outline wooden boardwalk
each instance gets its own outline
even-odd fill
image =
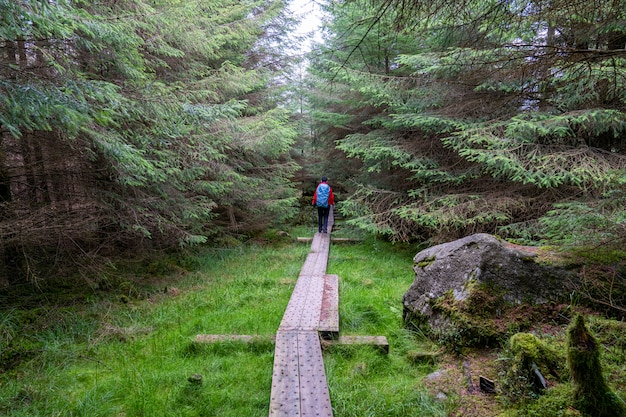
[[[269,417],[333,417],[332,410],[322,354],[322,346],[329,346],[335,344],[357,344],[374,346],[384,352],[388,352],[389,344],[384,336],[339,336],[338,292],[339,280],[338,275],[327,275],[326,270],[331,240],[330,235],[335,221],[331,210],[328,227],[328,233],[316,233],[312,240],[311,248],[307,256],[280,324],[275,336],[231,335],[197,334],[195,340],[200,343],[217,343],[227,341],[240,341],[248,343],[271,340],[275,342],[275,347]]]
[[[339,324],[338,313],[338,276],[326,274],[330,242],[330,235],[334,221],[332,209],[328,226],[328,233],[316,233],[311,244],[311,249],[302,268],[291,297],[277,332],[269,415],[271,417],[332,417],[332,410],[323,361],[320,339],[320,334],[330,336],[337,333]]]

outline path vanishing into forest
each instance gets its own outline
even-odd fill
[[[328,226],[328,233],[316,233],[313,238],[310,251],[304,263],[276,335],[276,347],[275,352],[269,417],[329,417],[333,415],[322,355],[322,346],[332,344],[361,344],[372,345],[383,351],[388,352],[388,342],[384,336],[339,336],[339,276],[326,274],[331,240],[331,234],[334,224],[334,213],[331,209]]]

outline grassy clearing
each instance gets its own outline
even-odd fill
[[[115,287],[106,292],[91,290],[80,295],[83,301],[23,309],[6,308],[0,311],[0,341],[4,372],[0,373],[0,414],[10,417],[65,416],[268,416],[274,346],[271,342],[248,344],[234,342],[209,345],[193,344],[192,339],[198,333],[250,334],[271,335],[276,331],[310,246],[268,236],[269,243],[248,245],[226,250],[209,250],[176,261],[176,267],[161,268],[165,260],[135,268],[118,269]],[[369,238],[360,244],[332,245],[328,272],[340,276],[340,316],[342,332],[346,334],[386,335],[391,343],[391,352],[387,357],[368,347],[336,347],[324,353],[335,416],[444,416],[445,405],[433,402],[420,387],[420,378],[432,370],[432,364],[416,364],[407,358],[407,352],[431,348],[402,329],[400,297],[412,281],[410,248],[395,246]],[[290,232],[293,236],[310,234],[308,227]],[[152,273],[158,270],[158,285],[141,284],[156,282]],[[119,279],[125,272],[134,279]],[[63,293],[64,300],[73,298]],[[195,375],[203,377],[199,384]]]

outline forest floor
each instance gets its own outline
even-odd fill
[[[122,262],[109,274],[97,274],[92,281],[61,282],[49,288],[50,293],[36,292],[21,299],[0,295],[0,414],[10,417],[65,415],[116,416],[124,415],[179,415],[182,406],[192,415],[266,417],[274,347],[269,343],[244,349],[237,346],[199,347],[189,341],[199,332],[221,334],[274,334],[309,248],[281,235],[270,234],[260,243],[154,259]],[[555,410],[565,410],[568,414],[515,411],[502,383],[510,355],[505,346],[489,349],[464,349],[461,354],[441,353],[434,362],[420,363],[414,360],[414,352],[439,352],[442,348],[402,327],[401,297],[413,280],[412,259],[416,249],[367,237],[362,243],[334,245],[330,259],[330,272],[341,277],[341,325],[352,334],[386,335],[392,344],[388,356],[371,349],[338,348],[325,352],[324,359],[331,386],[331,399],[336,417],[386,416],[401,417],[428,415],[454,417],[575,416],[563,400]],[[587,314],[591,330],[601,345],[602,363],[609,386],[623,399],[626,393],[626,323]],[[561,319],[547,318],[526,330],[565,355],[567,320],[573,313],[571,305]],[[570,385],[564,377],[559,384],[547,375],[549,388],[543,398],[564,393],[556,387]],[[486,394],[479,390],[479,375],[495,381],[496,394]],[[205,379],[200,387],[190,387],[188,376],[202,373]],[[311,229],[307,228],[292,234],[298,237]],[[345,230],[340,236],[351,237]]]
[[[548,388],[543,395],[528,397],[517,403],[513,403],[500,382],[505,376],[508,352],[506,347],[489,349],[473,349],[464,351],[462,355],[454,354],[444,354],[440,356],[436,366],[437,370],[426,377],[423,382],[430,395],[445,401],[451,401],[452,410],[447,417],[491,417],[527,415],[537,416],[552,415],[550,411],[534,412],[524,412],[525,408],[536,409],[541,408],[537,400],[541,399],[547,404],[562,404],[556,407],[560,416],[581,416],[578,411],[567,405],[570,401],[562,397],[564,390],[552,390],[558,386],[572,386],[567,376],[559,382],[553,376],[545,376]],[[626,340],[623,336],[626,326],[623,321],[611,320],[591,315],[589,327],[601,345],[600,351],[604,375],[610,387],[623,401],[626,397]],[[536,327],[527,331],[537,336],[544,342],[563,353],[564,363],[567,325],[548,325],[540,322]],[[496,393],[487,393],[480,391],[479,382],[480,375],[495,382]],[[518,408],[518,414],[510,411]]]
[[[456,355],[443,355],[440,359],[437,370],[424,379],[424,383],[431,395],[441,399],[451,398],[456,407],[449,417],[483,417],[496,416],[504,410],[496,395],[485,393],[479,390],[478,381],[479,376],[483,376],[492,380],[497,380],[498,369],[497,364],[499,353],[495,350],[475,350],[461,357]]]
[[[232,343],[209,345],[193,342],[198,334],[275,335],[310,247],[281,234],[269,233],[252,242],[228,248],[199,248],[193,252],[142,259],[121,260],[109,270],[72,281],[59,280],[20,295],[0,292],[0,415],[11,417],[43,417],[61,415],[100,417],[152,415],[252,417],[268,416],[274,347],[270,341],[246,345]],[[446,416],[447,405],[428,396],[419,381],[435,370],[435,364],[418,364],[406,358],[408,352],[424,352],[432,346],[401,326],[401,298],[413,279],[411,266],[414,248],[369,238],[359,243],[338,244],[332,248],[329,273],[342,277],[340,316],[347,335],[386,335],[393,347],[387,355],[368,347],[340,346],[324,351],[324,362],[329,381],[334,416],[341,417],[383,416],[387,417]],[[308,227],[292,236],[303,236],[311,231]]]

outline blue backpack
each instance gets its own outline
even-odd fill
[[[316,205],[319,207],[328,207],[328,202],[330,193],[330,189],[331,189],[329,185],[324,183],[320,183],[317,188],[317,192]]]

